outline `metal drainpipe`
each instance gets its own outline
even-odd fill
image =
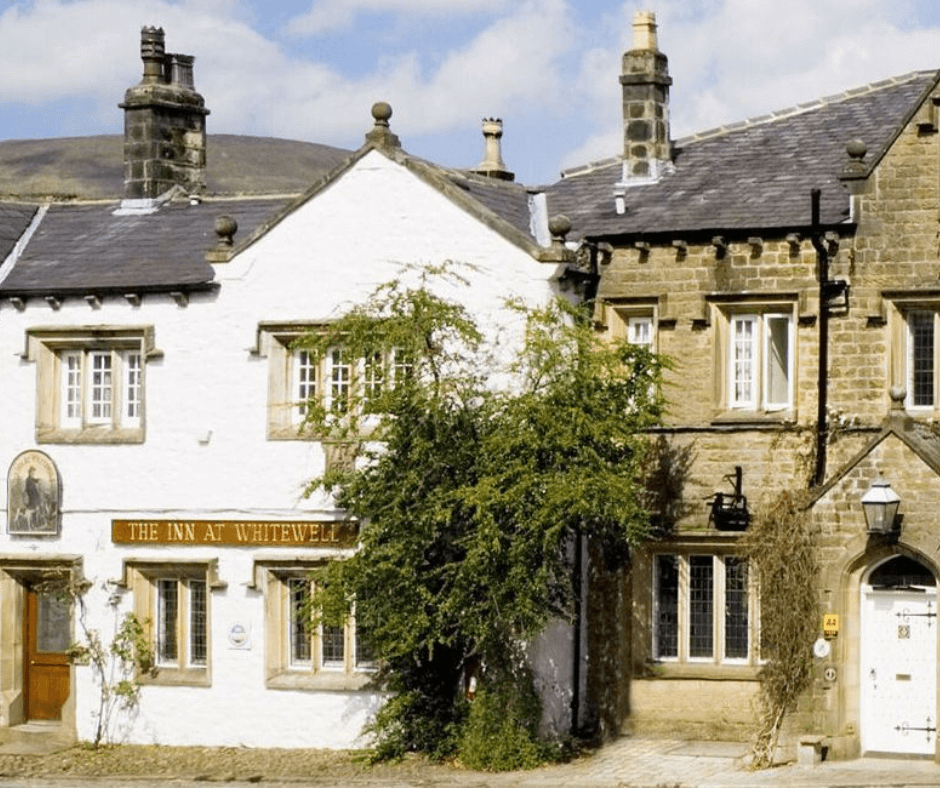
[[[581,529],[575,528],[575,546],[573,582],[574,607],[573,626],[573,654],[572,677],[571,715],[570,734],[573,738],[578,736],[579,729],[581,658],[582,599],[582,585],[583,563]]]
[[[829,258],[828,249],[823,241],[820,225],[820,189],[813,189],[811,193],[812,215],[812,243],[817,253],[818,265],[819,293],[818,405],[816,451],[816,463],[813,486],[821,486],[825,480],[828,426],[827,422],[828,354],[829,312],[827,302],[827,284],[829,280]]]
[[[572,691],[570,709],[570,734],[574,739],[579,733],[581,665],[582,639],[581,635],[583,615],[583,583],[584,561],[581,528],[575,527],[574,565],[572,579],[572,587],[574,599],[572,658]],[[598,259],[600,252],[596,245],[588,243],[589,255],[589,269],[585,284],[584,301],[593,302],[598,294],[600,276]]]

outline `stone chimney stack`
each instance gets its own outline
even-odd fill
[[[209,113],[203,98],[194,88],[193,56],[165,53],[164,31],[160,28],[144,27],[141,32],[141,56],[143,63],[143,76],[139,84],[128,89],[123,103],[119,105],[124,111],[125,126],[124,145],[125,199],[154,199],[178,184],[189,194],[199,194],[205,190],[206,168],[206,117]]]
[[[498,118],[484,118],[483,123],[484,147],[484,156],[482,161],[469,171],[485,176],[513,182],[515,175],[506,167],[501,154],[501,139],[503,132],[503,121]]]
[[[640,10],[633,17],[633,48],[623,54],[621,82],[622,87],[624,136],[624,180],[625,184],[654,180],[661,175],[665,166],[671,162],[671,147],[669,132],[668,95],[672,79],[668,76],[668,58],[658,50],[655,13]]]

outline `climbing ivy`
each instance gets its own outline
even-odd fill
[[[132,613],[119,614],[116,607],[119,597],[113,594],[110,599],[115,619],[114,631],[109,644],[104,643],[98,630],[87,624],[87,611],[84,597],[89,587],[87,582],[71,582],[61,587],[78,611],[77,619],[82,638],[69,646],[67,653],[72,664],[89,666],[99,690],[97,708],[94,713],[96,725],[92,745],[97,748],[104,743],[112,743],[115,736],[115,715],[119,712],[132,713],[139,703],[140,681],[141,676],[157,674],[152,648],[144,624]]]
[[[767,660],[760,672],[760,688],[758,700],[758,727],[752,750],[752,765],[756,768],[766,768],[772,765],[786,715],[794,710],[801,695],[810,687],[812,679],[812,647],[818,632],[818,586],[819,568],[813,532],[808,515],[799,497],[791,493],[784,493],[756,512],[751,526],[742,541],[744,550],[758,570],[760,583],[760,604],[761,654]]]

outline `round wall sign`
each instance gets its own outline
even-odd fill
[[[814,643],[813,650],[814,655],[818,658],[823,659],[829,656],[831,649],[829,642],[823,638],[820,638]]]
[[[228,633],[228,639],[231,647],[236,648],[246,648],[249,641],[249,633],[247,627],[243,624],[239,623],[235,623],[230,626]]]

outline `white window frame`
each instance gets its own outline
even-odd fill
[[[292,419],[296,425],[302,423],[307,414],[308,401],[320,396],[322,381],[320,365],[312,356],[309,351],[303,348],[294,348],[291,354],[290,376],[291,382]]]
[[[267,433],[270,440],[317,440],[318,436],[311,431],[302,429],[310,399],[315,397],[328,411],[344,397],[353,398],[366,416],[371,412],[370,401],[382,390],[413,371],[414,364],[403,359],[398,350],[374,355],[382,360],[380,365],[369,364],[365,358],[348,359],[342,346],[329,347],[323,357],[315,361],[306,348],[294,347],[294,343],[307,332],[323,327],[322,323],[275,324],[263,323],[259,325],[255,354],[269,359]],[[364,423],[367,429],[370,423],[367,419]]]
[[[371,658],[362,657],[355,616],[355,608],[343,624],[340,645],[343,655],[338,659],[329,659],[327,636],[328,627],[321,623],[304,633],[298,618],[302,613],[302,601],[296,592],[306,587],[310,593],[316,593],[309,574],[316,564],[268,568],[265,590],[266,602],[266,644],[267,684],[272,688],[353,690],[362,688],[373,680],[377,665]]]
[[[652,315],[635,315],[627,317],[627,341],[631,344],[644,347],[653,352],[655,344],[654,319]]]
[[[609,317],[610,322],[609,329],[612,338],[625,340],[631,344],[645,347],[652,352],[657,352],[658,344],[658,310],[655,304],[644,303],[640,304],[623,304],[604,302],[604,311]]]
[[[796,341],[795,322],[792,310],[770,309],[761,311],[731,312],[727,317],[727,336],[725,352],[725,370],[728,407],[732,410],[775,412],[789,410],[794,407]],[[771,400],[774,350],[773,341],[777,335],[768,326],[779,321],[785,322],[786,350],[786,394],[783,400]],[[743,338],[739,332],[747,326],[749,334]]]
[[[27,345],[24,357],[37,363],[36,439],[40,443],[139,443],[144,441],[146,402],[146,362],[163,356],[155,347],[152,326],[127,327],[95,326],[91,327],[35,327],[27,330]]]
[[[913,411],[931,411],[937,409],[940,398],[940,386],[938,386],[938,373],[940,366],[940,308],[925,308],[919,307],[907,310],[904,315],[904,349],[905,369],[904,377],[907,396],[905,407]],[[914,383],[914,374],[915,370],[914,357],[915,343],[912,322],[915,318],[926,318],[930,322],[932,347],[930,356],[931,370],[931,379],[930,383],[931,393],[930,402],[916,402],[916,393]]]
[[[725,621],[728,599],[727,559],[746,560],[732,553],[716,553],[704,549],[700,551],[661,553],[653,554],[651,558],[651,656],[656,661],[667,663],[727,665],[757,665],[759,661],[759,589],[752,561],[747,561],[747,657],[728,656],[727,626]],[[693,559],[711,559],[711,654],[692,656],[692,563]],[[676,642],[675,654],[659,654],[661,630],[660,618],[662,595],[658,562],[670,559],[677,561]]]
[[[142,352],[138,349],[70,349],[59,352],[59,397],[61,405],[60,423],[63,427],[81,430],[97,426],[102,426],[116,431],[122,428],[138,428],[140,424],[143,387],[142,374]]]
[[[162,668],[172,668],[181,670],[189,668],[205,669],[208,657],[208,586],[205,578],[193,578],[174,576],[157,576],[153,582],[157,615],[154,650],[157,667]],[[167,592],[173,588],[174,600],[173,609],[167,612]]]
[[[123,584],[133,592],[134,613],[143,624],[152,649],[157,670],[155,675],[141,675],[137,678],[143,683],[178,685],[208,686],[211,682],[212,638],[212,590],[226,586],[216,578],[216,562],[151,562],[134,560],[125,564]],[[169,590],[175,595],[175,606],[168,610]]]
[[[374,660],[360,658],[360,644],[353,610],[342,627],[328,625],[321,623],[306,633],[306,638],[302,647],[299,639],[303,638],[299,618],[303,611],[298,605],[297,589],[305,586],[308,594],[316,593],[310,578],[300,575],[290,575],[283,580],[287,584],[289,611],[284,622],[288,630],[288,667],[292,670],[330,671],[348,673],[375,670]],[[339,634],[339,657],[330,656],[330,640]],[[305,655],[298,657],[298,651]]]

